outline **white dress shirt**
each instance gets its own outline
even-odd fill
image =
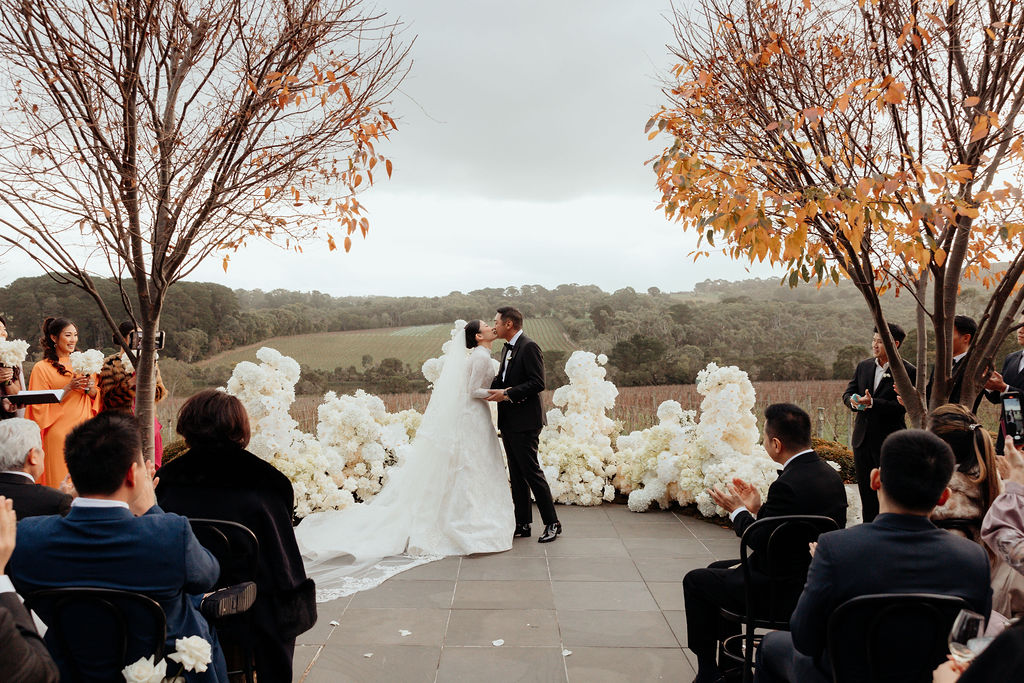
[[[130,510],[129,504],[123,501],[83,497],[79,496],[72,501],[71,507],[96,508],[106,508],[121,507]]]
[[[506,356],[506,360],[502,372],[502,382],[504,382],[507,373],[510,357],[518,340],[524,332],[520,329],[512,338],[508,343],[511,348]]]
[[[5,470],[4,473],[11,474],[18,474],[23,476],[33,483],[35,483],[35,478],[30,474],[21,470]]]

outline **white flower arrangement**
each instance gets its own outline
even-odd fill
[[[167,658],[180,664],[179,675],[185,671],[205,672],[212,660],[212,649],[211,644],[200,636],[191,636],[174,640],[176,651]],[[142,658],[126,667],[121,671],[126,683],[173,683],[184,682],[184,677],[176,677],[170,678],[166,677],[167,664],[166,660],[155,661],[155,655],[150,657]]]
[[[30,346],[28,342],[21,340],[0,340],[0,366],[16,368],[22,364],[27,356],[27,352]]]
[[[102,368],[104,359],[104,355],[100,350],[94,349],[90,349],[85,351],[75,351],[70,353],[70,363],[72,371],[76,374],[85,375],[97,374]]]
[[[606,414],[614,405],[619,390],[605,378],[606,372],[600,357],[586,351],[576,351],[570,356],[565,367],[570,383],[554,391],[552,401],[558,407],[547,413],[547,425],[540,434],[539,460],[556,502],[588,506],[614,500],[615,490],[611,481],[618,469],[616,458],[611,442],[611,435],[615,429],[615,424]]]

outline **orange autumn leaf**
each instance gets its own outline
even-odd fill
[[[346,236],[344,242],[344,249],[347,254],[349,252],[351,248],[352,242],[350,237]]]

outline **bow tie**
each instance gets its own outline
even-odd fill
[[[514,345],[507,342],[504,345],[504,350],[509,353],[513,352],[514,346]]]
[[[777,472],[778,475],[782,475],[784,471],[784,469],[778,469]]]

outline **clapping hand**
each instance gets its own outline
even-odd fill
[[[13,508],[13,501],[3,496],[0,496],[0,574],[2,574],[14,550],[16,538],[16,534],[17,518]]]
[[[761,506],[761,499],[760,494],[757,488],[751,484],[739,478],[734,478],[730,486],[731,491],[741,500],[743,506],[747,508],[752,514],[756,515]]]
[[[812,558],[814,557],[818,544],[816,541],[812,541],[814,542],[809,542],[809,553]]]
[[[1008,475],[1003,478],[1008,481],[1012,481],[1024,485],[1024,456],[1021,452],[1015,445],[1012,437],[1007,436],[1004,443],[1004,447],[1005,467],[1008,471]]]

